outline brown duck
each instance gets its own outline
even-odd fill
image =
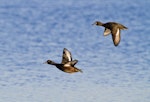
[[[58,69],[67,73],[73,73],[78,72],[82,72],[82,70],[75,67],[75,64],[79,61],[77,60],[72,60],[72,56],[70,51],[65,48],[64,47],[62,58],[62,62],[60,63],[56,63],[50,60],[47,60],[45,63],[56,66]]]
[[[106,36],[110,34],[111,32],[112,36],[113,42],[116,47],[119,43],[121,38],[120,36],[120,32],[122,32],[120,30],[128,29],[128,28],[121,24],[114,22],[110,22],[104,23],[97,21],[92,25],[102,26],[105,27],[104,34],[104,36]]]

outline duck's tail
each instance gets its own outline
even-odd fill
[[[79,72],[83,73],[83,72],[80,68],[79,70],[78,68]]]
[[[122,28],[123,30],[128,29],[126,26],[122,25]]]

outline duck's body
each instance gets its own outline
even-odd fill
[[[115,46],[118,46],[119,43],[121,38],[120,35],[121,30],[120,32],[120,30],[128,29],[128,28],[121,24],[114,22],[110,22],[104,23],[97,21],[94,23],[94,25],[101,26],[105,27],[104,34],[104,36],[106,36],[110,34],[112,34],[112,36],[113,42]]]
[[[56,66],[57,68],[64,72],[69,73],[81,72],[83,71],[73,66],[79,61],[77,60],[72,60],[72,57],[70,52],[69,52],[65,47],[63,51],[62,62],[60,63],[56,63],[50,60],[47,60],[46,63],[49,64]]]

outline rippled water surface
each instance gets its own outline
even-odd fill
[[[150,15],[149,11],[150,1],[146,0],[145,1],[139,0],[92,0],[94,1],[88,0],[67,0],[69,1],[59,0],[55,1],[49,0],[14,0],[10,1],[6,0],[0,0],[0,79],[0,102],[149,102],[150,92],[150,27]],[[47,59],[51,59],[57,62],[61,61],[63,47],[66,48],[72,52],[73,58],[79,60],[77,67],[83,70],[83,73],[68,74],[58,70],[53,66],[43,64]],[[91,25],[98,20],[104,22],[113,21],[121,23],[129,28],[121,32],[121,41],[118,47],[114,46],[110,35],[105,38],[103,35],[104,28]]]

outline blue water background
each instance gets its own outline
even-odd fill
[[[149,102],[150,98],[150,33],[149,35],[150,29],[150,0],[73,0],[28,0],[0,0],[0,75],[0,102]],[[63,48],[66,48],[71,51],[74,59],[78,59],[80,61],[75,66],[83,70],[83,73],[68,74],[58,70],[53,66],[42,64],[48,59],[54,60],[56,62],[61,62],[62,52]],[[128,27],[128,30],[121,30],[121,41],[118,47],[114,46],[110,35],[106,37],[103,36],[104,28],[91,25],[97,20],[104,22],[113,21],[118,22]]]

